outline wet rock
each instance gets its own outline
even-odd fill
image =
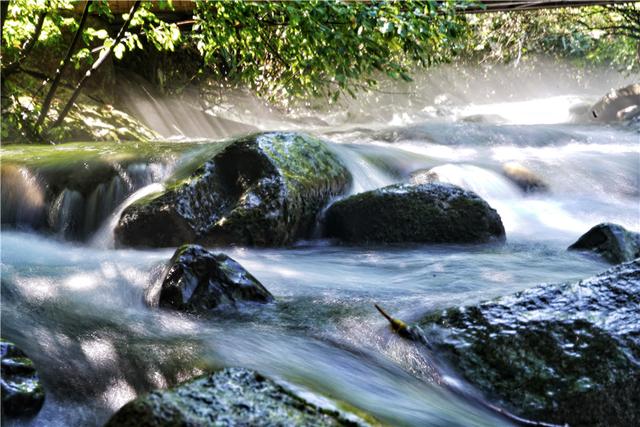
[[[1,382],[2,400],[2,416],[15,417],[33,416],[40,410],[44,402],[44,392],[41,385],[40,380],[31,360],[19,349],[12,343],[0,339],[1,370],[2,374]]]
[[[594,120],[606,122],[617,122],[631,119],[640,113],[640,84],[636,83],[619,89],[613,90],[597,102],[591,109],[592,116]]]
[[[568,250],[577,250],[592,251],[599,254],[608,261],[614,264],[630,261],[640,257],[640,233],[632,232],[619,225],[610,223],[603,223],[595,226],[579,238],[576,242],[569,246]]]
[[[230,368],[211,375],[204,376],[179,386],[172,390],[152,392],[129,403],[122,408],[107,422],[106,427],[146,426],[150,427],[173,426],[209,426],[216,425],[235,426],[346,426],[365,425],[354,417],[347,418],[336,411],[318,407],[268,378],[250,370],[238,368]]]
[[[349,243],[383,243],[406,242],[448,243],[477,243],[505,239],[505,232],[499,214],[482,199],[474,193],[449,184],[426,184],[418,185],[398,184],[352,196],[335,203],[326,212],[326,233],[328,237],[335,237]]]
[[[224,254],[215,254],[197,245],[186,245],[177,249],[170,262],[170,267],[163,281],[159,297],[159,306],[189,311],[203,311],[211,309],[223,304],[233,305],[242,301],[250,301],[263,303],[273,301],[273,297],[263,285],[239,264],[231,258]]]
[[[543,192],[548,192],[548,185],[539,177],[533,172],[521,164],[516,162],[508,162],[503,165],[502,170],[503,175],[508,178],[517,185],[520,189],[526,193]]]
[[[510,296],[468,307],[453,308],[429,315],[419,322],[429,343],[445,360],[467,380],[484,392],[488,401],[494,401],[523,417],[542,421],[579,426],[623,426],[640,425],[640,410],[637,399],[640,394],[640,259],[615,267],[595,277],[575,283],[539,286]]]
[[[254,135],[216,145],[213,150],[204,153],[188,168],[176,173],[165,191],[139,201],[125,209],[115,230],[116,241],[123,246],[148,247],[177,246],[187,241],[207,245],[233,244],[261,246],[286,245],[311,233],[318,214],[331,198],[340,194],[348,188],[351,178],[349,172],[323,142],[312,137],[293,133],[267,133]]]

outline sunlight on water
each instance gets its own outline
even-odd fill
[[[507,233],[506,245],[415,245],[354,247],[321,240],[307,240],[289,248],[263,249],[239,247],[212,248],[237,260],[275,296],[276,303],[242,306],[235,312],[217,311],[200,317],[158,308],[158,292],[174,248],[138,250],[114,249],[113,233],[124,208],[163,189],[171,168],[155,171],[140,164],[93,189],[82,209],[74,210],[79,194],[60,191],[46,220],[63,230],[78,212],[92,218],[86,230],[98,230],[89,242],[65,242],[63,233],[46,236],[4,228],[1,236],[2,312],[3,334],[24,349],[38,367],[48,393],[45,406],[36,418],[17,424],[33,426],[102,425],[114,411],[136,396],[157,387],[171,387],[198,374],[224,366],[249,366],[283,381],[330,406],[345,402],[391,425],[496,426],[504,422],[444,388],[443,384],[467,387],[454,373],[436,371],[424,351],[392,334],[372,305],[377,302],[399,317],[411,322],[432,311],[507,295],[539,284],[579,280],[607,268],[601,259],[565,250],[577,237],[599,222],[612,221],[634,230],[640,230],[640,136],[634,127],[597,125],[575,116],[576,108],[593,101],[611,85],[622,85],[628,78],[606,69],[578,78],[569,66],[549,65],[524,71],[502,68],[491,70],[447,66],[433,69],[408,84],[382,83],[388,93],[373,93],[356,100],[342,100],[338,106],[312,105],[279,111],[243,93],[230,92],[221,104],[196,113],[194,98],[170,99],[140,88],[129,93],[128,106],[164,136],[178,140],[207,138],[213,140],[254,130],[300,129],[323,137],[354,176],[349,195],[411,180],[415,172],[434,172],[439,179],[475,192],[499,212]],[[9,212],[27,218],[43,205],[44,189],[33,176],[3,168],[3,192],[15,189]],[[546,191],[526,192],[503,171],[506,163],[515,161],[547,186]],[[177,161],[186,164],[211,147],[204,141]],[[554,76],[554,88],[546,83]]]

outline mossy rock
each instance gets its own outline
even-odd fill
[[[2,416],[10,418],[33,416],[40,410],[44,402],[45,395],[38,375],[31,360],[18,348],[13,343],[0,339],[1,370],[2,372],[1,386],[2,402]]]
[[[587,251],[595,252],[611,263],[615,264],[630,261],[640,257],[640,233],[632,232],[619,225],[611,223],[603,223],[595,226],[579,238],[576,242],[569,246],[568,250]]]
[[[137,426],[150,427],[205,426],[221,425],[230,426],[357,426],[366,424],[352,415],[348,417],[336,411],[320,408],[270,379],[250,370],[238,368],[229,368],[214,374],[201,377],[170,390],[152,392],[129,403],[119,410],[107,423],[105,427],[122,427]]]
[[[222,305],[233,306],[242,302],[250,302],[264,303],[273,301],[273,297],[263,285],[237,262],[223,253],[215,254],[197,245],[185,245],[177,249],[170,262],[170,266],[163,280],[159,298],[159,306],[193,312],[206,311]]]
[[[637,400],[640,392],[640,259],[615,267],[595,277],[575,283],[541,286],[506,297],[472,306],[447,309],[427,316],[419,322],[428,341],[441,356],[468,381],[483,391],[489,401],[496,401],[516,414],[529,419],[574,426],[623,426],[640,425],[640,407]]]
[[[432,183],[419,185],[399,184],[358,194],[336,202],[326,212],[326,235],[351,243],[391,243],[414,242],[437,243],[478,243],[504,240],[506,235],[499,214],[482,199],[474,193],[449,184]]]
[[[218,144],[195,158],[190,166],[179,169],[169,181],[166,190],[132,204],[123,212],[115,232],[116,240],[121,246],[148,247],[177,246],[187,242],[209,245],[225,245],[232,244],[262,246],[277,246],[290,244],[297,239],[309,236],[315,224],[318,214],[331,198],[343,193],[350,186],[351,174],[321,140],[306,135],[293,133],[266,133],[253,135]]]

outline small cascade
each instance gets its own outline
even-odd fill
[[[77,238],[81,234],[83,219],[84,219],[82,214],[85,203],[83,196],[80,192],[68,189],[64,189],[56,198],[49,208],[48,223],[49,227],[53,230],[61,237],[69,239]]]
[[[160,183],[152,183],[140,189],[132,194],[125,200],[120,205],[109,217],[95,234],[91,240],[93,246],[105,248],[114,248],[114,230],[124,210],[133,203],[151,194],[159,192],[164,190],[164,185]]]
[[[445,164],[431,169],[430,172],[436,175],[439,181],[450,183],[471,191],[488,200],[503,199],[517,199],[521,198],[521,192],[516,185],[503,176],[493,171],[469,164]]]
[[[393,184],[401,181],[389,172],[384,170],[372,162],[352,147],[340,144],[332,144],[331,146],[334,151],[340,158],[350,172],[353,178],[350,194],[355,194]]]
[[[129,165],[125,168],[119,165],[115,167],[117,174],[108,182],[99,184],[92,192],[87,199],[84,217],[84,237],[89,236],[97,230],[100,226],[117,208],[125,199],[129,195],[138,190],[154,182],[160,181],[170,172],[167,166],[159,164],[152,164],[136,163]]]
[[[76,240],[84,240],[92,235],[129,195],[154,182],[162,181],[172,170],[172,165],[157,163],[139,163],[125,165],[114,163],[109,165],[107,170],[100,169],[93,175],[86,177],[63,179],[47,170],[42,171],[11,165],[3,165],[1,172],[2,185],[1,190],[2,224],[4,228],[16,228],[49,231],[63,239]]]

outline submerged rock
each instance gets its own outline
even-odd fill
[[[630,261],[636,258],[640,257],[640,233],[632,232],[619,225],[610,223],[603,223],[595,226],[582,236],[567,249],[572,250],[577,250],[592,251],[599,254],[608,261],[615,264]]]
[[[619,89],[613,90],[597,102],[591,109],[593,119],[598,121],[611,122],[629,120],[640,115],[640,84],[636,83]]]
[[[488,399],[496,401],[516,414],[531,419],[568,425],[627,426],[640,425],[640,407],[637,400],[640,392],[640,259],[615,267],[595,277],[572,284],[544,285],[506,297],[472,306],[450,309],[429,315],[419,322],[430,345],[466,379],[484,392]]]
[[[159,297],[159,306],[191,311],[202,311],[212,309],[222,304],[234,305],[241,301],[251,301],[264,303],[272,301],[273,297],[265,287],[239,264],[231,258],[224,254],[214,254],[197,245],[185,245],[177,249],[170,262],[170,267],[163,281]]]
[[[2,415],[9,417],[33,416],[40,410],[44,402],[44,392],[38,375],[31,360],[19,349],[12,343],[4,340],[0,340],[1,370],[2,376],[1,380],[2,408]]]
[[[152,392],[129,403],[122,408],[107,422],[106,427],[145,426],[149,427],[190,426],[210,426],[214,425],[239,426],[347,426],[365,425],[360,420],[346,417],[336,411],[320,408],[281,386],[272,380],[250,370],[238,368],[230,368],[211,375],[207,375],[181,385],[172,390]]]
[[[344,166],[322,141],[309,136],[292,133],[265,133],[246,137],[217,145],[215,149],[194,162],[192,170],[178,172],[165,191],[137,202],[125,209],[115,230],[116,241],[121,245],[156,247],[180,245],[186,241],[209,245],[230,244],[265,246],[285,245],[310,234],[318,214],[331,198],[344,192],[350,184],[351,176]]]
[[[436,183],[418,185],[398,184],[355,195],[337,202],[328,209],[326,216],[326,233],[328,237],[335,237],[347,242],[356,243],[385,243],[408,242],[449,243],[477,243],[504,239],[506,235],[499,214],[476,194],[453,185]]]
[[[548,191],[548,185],[539,177],[533,172],[521,164],[516,162],[508,162],[503,165],[502,170],[503,175],[508,178],[520,188],[525,193],[544,192]]]

